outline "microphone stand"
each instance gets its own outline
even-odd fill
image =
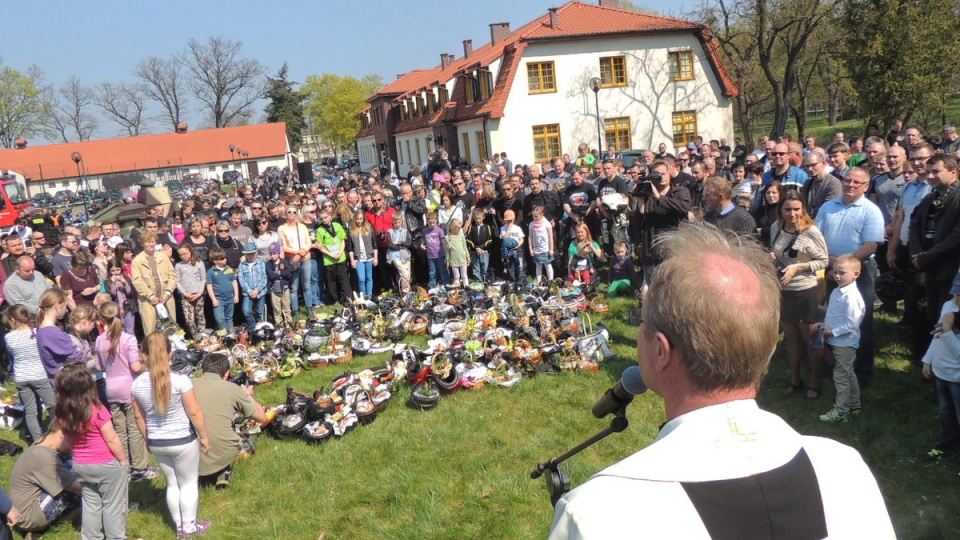
[[[626,405],[615,411],[608,427],[600,431],[560,456],[550,458],[547,462],[538,463],[535,469],[530,474],[530,479],[538,479],[546,473],[550,473],[545,478],[552,505],[555,506],[559,499],[571,489],[572,485],[568,474],[560,468],[560,464],[587,448],[614,433],[619,433],[627,429],[629,422],[625,415]]]

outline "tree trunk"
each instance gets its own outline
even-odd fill
[[[740,127],[743,134],[744,141],[749,150],[754,150],[754,141],[752,133],[752,128],[750,118],[750,106],[742,92],[736,97],[735,107]]]

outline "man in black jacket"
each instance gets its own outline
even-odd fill
[[[958,164],[953,156],[937,154],[929,158],[926,165],[927,181],[934,190],[922,200],[914,212],[910,224],[909,248],[913,267],[924,273],[928,315],[931,324],[937,321],[943,302],[950,297],[949,291],[960,264],[960,184],[958,180]]]
[[[691,196],[686,186],[671,183],[670,170],[672,166],[668,159],[654,161],[648,170],[651,180],[649,195],[637,197],[637,203],[630,219],[630,235],[640,260],[643,276],[643,286],[640,293],[644,296],[656,267],[662,260],[662,254],[654,248],[654,242],[662,232],[676,228],[679,224],[687,219],[691,204]]]
[[[397,210],[403,214],[405,225],[410,234],[412,242],[411,251],[412,258],[413,280],[419,285],[423,285],[428,274],[427,259],[426,252],[421,241],[427,205],[425,199],[414,196],[412,185],[405,184],[400,187],[400,197],[396,204]]]

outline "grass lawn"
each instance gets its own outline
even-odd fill
[[[527,379],[511,389],[493,388],[460,392],[442,399],[437,409],[422,412],[408,406],[410,389],[402,386],[388,409],[371,425],[361,427],[341,439],[318,445],[261,435],[253,458],[237,463],[230,488],[221,492],[208,487],[201,491],[200,516],[214,523],[206,538],[296,539],[313,540],[324,534],[327,539],[543,538],[549,532],[553,511],[542,481],[528,478],[536,463],[560,454],[609,424],[593,418],[589,407],[635,361],[634,334],[627,315],[633,301],[616,300],[602,320],[610,327],[616,357],[598,374],[572,373]],[[835,438],[858,449],[877,474],[900,538],[960,538],[960,461],[928,465],[919,456],[937,440],[939,427],[936,404],[928,399],[933,386],[921,382],[920,370],[911,365],[892,318],[878,317],[877,368],[873,386],[863,394],[864,414],[846,424],[824,425],[816,417],[830,408],[834,392],[829,379],[819,400],[807,403],[800,394],[781,395],[788,381],[784,354],[778,350],[759,398],[762,407],[781,415],[801,433]],[[660,397],[648,392],[628,407],[630,426],[566,462],[575,487],[599,470],[650,443],[665,420]],[[132,484],[129,496],[142,506],[129,516],[129,538],[174,538],[163,496],[164,479]],[[344,371],[385,363],[387,354],[355,358],[349,365],[305,371],[292,380],[295,389],[308,394]],[[257,398],[268,406],[283,401],[285,381],[257,387]],[[63,524],[43,536],[49,540],[77,538],[78,531]],[[0,458],[0,471],[7,479],[15,458]],[[23,444],[15,431],[1,436]]]

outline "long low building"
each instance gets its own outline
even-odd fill
[[[581,142],[602,152],[611,144],[620,149],[655,149],[664,142],[672,152],[700,135],[707,139],[733,138],[733,100],[739,90],[722,66],[716,41],[707,27],[688,21],[617,9],[613,0],[599,0],[599,5],[572,1],[511,32],[509,23],[490,24],[490,42],[475,50],[471,40],[464,41],[463,57],[441,53],[439,66],[407,72],[368,99],[369,106],[361,115],[361,129],[356,137],[361,169],[395,165],[401,174],[425,162],[439,144],[463,163],[477,163],[505,150],[514,163],[538,163],[568,154],[574,157]]]
[[[127,187],[145,178],[161,184],[171,180],[179,180],[190,174],[205,178],[220,178],[225,171],[237,170],[246,178],[254,177],[270,166],[294,168],[287,138],[285,122],[245,126],[191,131],[183,124],[178,132],[72,143],[31,146],[22,141],[15,148],[0,150],[0,170],[8,171],[24,184],[29,196],[44,192],[55,195],[58,191],[87,189],[98,190]]]

